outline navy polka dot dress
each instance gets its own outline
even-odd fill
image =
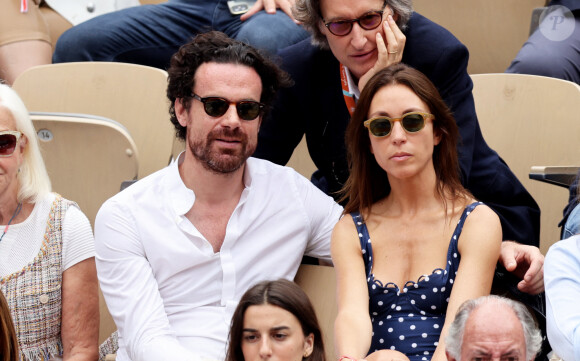
[[[366,270],[369,293],[369,308],[373,329],[373,335],[369,353],[382,349],[390,349],[399,351],[407,355],[411,361],[425,361],[430,360],[437,346],[441,330],[444,324],[447,307],[453,284],[460,260],[460,256],[457,247],[457,241],[462,230],[465,220],[470,213],[480,202],[475,202],[466,207],[455,229],[448,248],[446,269],[435,269],[432,274],[422,276],[415,282],[409,280],[401,291],[395,283],[382,284],[371,272],[373,263],[373,255],[371,242],[366,225],[359,212],[351,214],[356,226],[360,240]]]

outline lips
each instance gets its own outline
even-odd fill
[[[389,158],[392,160],[397,161],[403,161],[411,157],[412,156],[410,153],[402,152],[398,152]]]

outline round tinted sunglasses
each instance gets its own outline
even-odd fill
[[[219,117],[225,114],[229,108],[230,104],[234,104],[236,107],[237,113],[240,118],[248,121],[253,120],[261,114],[265,106],[264,104],[254,101],[246,101],[232,102],[227,99],[219,97],[201,97],[194,93],[190,95],[195,99],[203,103],[205,112],[212,117]]]
[[[364,122],[364,126],[370,130],[371,134],[377,137],[385,137],[390,134],[396,121],[400,122],[404,130],[409,133],[414,133],[419,131],[424,128],[426,119],[430,118],[434,118],[434,115],[428,113],[416,112],[405,113],[400,118],[392,118],[384,116],[375,117],[367,120]]]
[[[0,131],[0,157],[8,157],[12,156],[16,148],[18,142],[22,135],[21,131]]]
[[[358,23],[361,28],[367,30],[372,30],[376,28],[381,24],[383,15],[383,11],[371,11],[364,14],[360,17],[356,19],[345,19],[327,22],[324,22],[324,24],[331,33],[337,36],[347,36],[352,30],[354,22]]]

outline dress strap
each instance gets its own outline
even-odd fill
[[[369,233],[363,218],[360,212],[354,212],[350,214],[356,227],[361,247],[362,254],[365,266],[367,277],[371,277],[372,265],[372,261],[373,255],[371,241]]]

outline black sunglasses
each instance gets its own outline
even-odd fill
[[[229,108],[230,104],[234,104],[236,107],[237,113],[240,118],[248,121],[253,120],[261,114],[265,106],[264,104],[254,101],[246,101],[232,102],[224,98],[218,97],[201,97],[192,92],[191,96],[195,99],[198,100],[204,104],[204,109],[207,114],[213,117],[219,117],[225,114]]]
[[[424,128],[426,118],[434,118],[434,115],[428,113],[416,112],[405,113],[400,118],[392,118],[384,116],[375,117],[365,121],[364,126],[370,130],[371,134],[377,137],[385,137],[390,134],[396,121],[400,121],[404,130],[409,133],[414,133],[419,131]]]
[[[383,11],[371,11],[364,14],[356,19],[347,19],[325,22],[324,24],[328,29],[331,33],[337,36],[347,36],[352,30],[354,22],[358,23],[361,28],[367,30],[372,30],[376,28],[381,24],[383,15]]]
[[[11,156],[14,152],[17,144],[22,135],[21,131],[0,131],[0,157],[7,157]]]

